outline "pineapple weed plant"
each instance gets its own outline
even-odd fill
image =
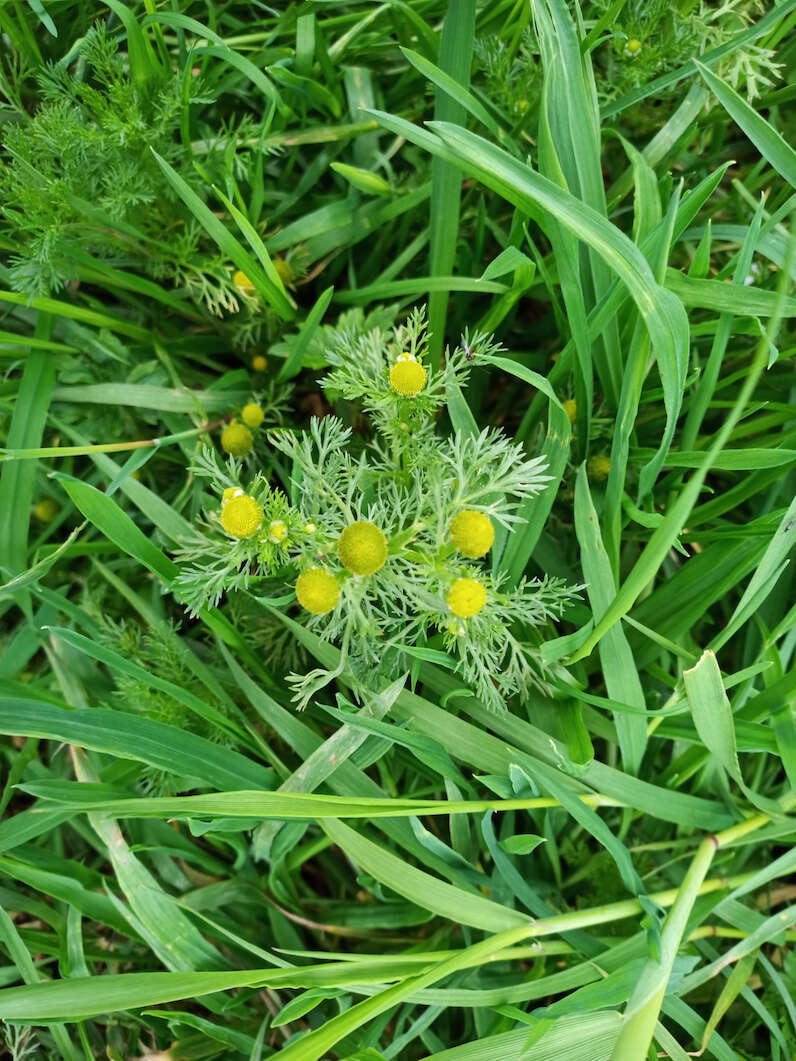
[[[794,578],[788,562],[796,534],[793,342],[796,2],[594,0],[238,5],[15,0],[0,7],[0,301],[0,731],[4,736],[0,836],[0,1022],[8,1058],[216,1058],[638,1061],[659,1056],[783,1061],[796,1053],[793,815],[796,771]]]
[[[524,640],[524,630],[561,611],[573,594],[560,579],[535,579],[504,590],[502,574],[489,572],[479,563],[492,551],[496,526],[516,527],[515,506],[538,493],[547,479],[542,458],[525,459],[523,449],[495,430],[441,437],[434,431],[433,414],[443,406],[450,386],[462,387],[471,368],[483,363],[496,346],[486,336],[467,337],[436,375],[424,366],[426,324],[417,310],[391,333],[338,331],[328,338],[327,356],[334,370],[321,382],[328,396],[358,401],[373,423],[376,435],[358,456],[353,450],[351,429],[334,415],[312,420],[306,433],[280,428],[270,432],[269,443],[291,461],[290,500],[261,473],[244,480],[245,453],[232,451],[239,459],[220,469],[211,450],[203,451],[193,472],[209,476],[221,503],[207,518],[207,533],[191,539],[180,558],[189,565],[176,579],[177,592],[196,614],[204,604],[217,604],[225,589],[248,586],[251,574],[271,579],[279,595],[296,566],[295,593],[313,631],[342,648],[336,668],[289,676],[300,708],[350,664],[359,694],[374,693],[407,670],[414,650],[439,630],[449,658],[442,657],[494,710],[505,710],[504,699],[518,693],[526,697],[532,682],[541,680],[538,654]],[[264,412],[257,405],[244,407],[241,419],[257,420]],[[252,437],[247,430],[242,440],[248,452]]]

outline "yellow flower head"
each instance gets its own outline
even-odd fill
[[[640,40],[636,39],[629,39],[624,49],[624,54],[628,57],[634,57],[638,55],[642,49],[642,44]]]
[[[295,586],[297,598],[302,607],[313,614],[323,614],[335,608],[339,599],[339,586],[337,581],[331,573],[321,568],[312,568],[301,573],[298,578]]]
[[[58,503],[53,498],[44,498],[35,505],[34,510],[34,514],[38,520],[47,523],[55,519],[60,510]]]
[[[286,523],[281,520],[274,520],[269,525],[269,541],[275,544],[279,544],[284,541],[288,534],[288,528]]]
[[[260,529],[263,519],[263,510],[257,501],[252,497],[241,492],[223,502],[221,513],[221,522],[224,529],[231,536],[240,539],[250,538]]]
[[[341,562],[348,571],[356,575],[370,575],[379,570],[386,562],[388,551],[387,541],[381,529],[371,522],[365,521],[356,521],[344,529],[338,541],[337,550]]]
[[[233,487],[229,487],[224,490],[222,496],[222,504],[228,501],[235,496],[243,494],[243,490],[239,487]]]
[[[256,289],[254,285],[248,277],[243,271],[239,270],[234,273],[233,282],[238,289],[243,293],[251,297],[255,295]]]
[[[390,387],[395,392],[404,397],[411,398],[417,395],[424,387],[427,381],[427,374],[422,365],[417,360],[398,360],[391,368],[389,376]]]
[[[224,430],[221,435],[221,445],[225,452],[236,457],[243,457],[251,451],[253,444],[253,437],[251,431],[244,425],[233,421]]]
[[[563,408],[571,424],[574,423],[577,413],[576,402],[574,399],[570,399],[563,402]]]
[[[606,480],[610,472],[611,466],[610,458],[604,455],[597,455],[590,458],[587,464],[587,470],[589,478],[596,481]]]
[[[264,355],[259,354],[252,357],[252,367],[254,371],[260,372],[264,371],[267,365],[267,360]]]
[[[260,405],[253,403],[248,403],[241,409],[241,418],[246,426],[250,428],[256,428],[260,426],[264,418],[264,412]]]
[[[487,599],[486,588],[479,582],[470,578],[461,578],[454,582],[447,596],[447,603],[452,613],[461,618],[469,618],[479,613],[483,608]]]
[[[454,546],[459,553],[471,559],[482,557],[489,551],[493,544],[495,536],[493,524],[486,514],[472,510],[465,510],[454,517],[450,525],[450,533]]]
[[[292,268],[288,262],[285,259],[275,258],[272,263],[277,273],[284,284],[288,284],[293,280],[294,274]]]

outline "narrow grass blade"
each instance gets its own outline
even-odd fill
[[[109,973],[80,979],[52,981],[48,983],[6,989],[0,992],[0,1019],[34,1023],[41,1023],[52,1020],[75,1021],[94,1016],[201,996],[217,991],[256,985],[267,969],[229,972],[219,971],[154,972],[118,974]]]
[[[4,461],[0,466],[0,567],[15,575],[26,567],[30,512],[34,496],[37,468],[33,462]],[[7,437],[8,448],[35,448],[41,443],[55,380],[55,359],[52,353],[41,352],[30,355],[27,359],[17,395]],[[39,314],[36,325],[36,338],[46,341],[51,333],[52,319],[45,314]]]
[[[757,959],[757,951],[752,951],[748,954],[743,956],[734,967],[730,975],[714,1005],[702,1036],[701,1049],[705,1049],[709,1040],[723,1017],[752,975]]]
[[[242,755],[191,733],[153,720],[119,711],[97,708],[66,710],[33,698],[27,699],[0,697],[0,732],[25,735],[66,742],[114,755],[125,760],[136,760],[187,778],[202,779],[208,784],[223,790],[238,786],[243,782],[255,788],[273,789],[275,782],[272,772]]]
[[[141,95],[146,96],[151,82],[156,78],[160,70],[157,58],[150,42],[133,11],[119,0],[104,0],[107,6],[111,8],[123,24],[126,31],[128,56],[131,73]]]
[[[100,328],[105,328],[137,340],[147,342],[152,341],[149,330],[124,319],[44,296],[29,296],[15,291],[0,291],[0,300],[21,306],[36,309],[43,313],[75,320]]]
[[[706,650],[695,667],[684,671],[683,678],[686,692],[697,731],[702,741],[724,770],[737,782],[742,781],[738,757],[733,714],[725,692],[715,654]]]
[[[452,272],[455,261],[458,232],[461,189],[461,174],[443,159],[435,158],[432,163],[432,181],[430,227],[430,272],[432,277],[447,276]],[[476,5],[475,0],[459,0],[455,8],[449,6],[443,25],[440,47],[439,67],[443,73],[467,89],[469,84],[474,38]],[[432,368],[436,369],[440,364],[445,337],[445,325],[448,302],[448,289],[431,292],[428,311],[430,339],[429,351]],[[464,123],[466,111],[462,103],[450,95],[448,91],[438,88],[435,95],[435,119],[447,122]]]
[[[571,428],[569,419],[548,380],[517,362],[503,357],[491,359],[494,365],[536,388],[549,399],[548,427],[541,453],[547,460],[546,472],[551,478],[541,495],[524,503],[518,511],[518,515],[528,521],[521,534],[510,535],[504,553],[496,561],[497,568],[507,571],[515,584],[520,580],[542,532],[558,491],[570,452]]]
[[[284,293],[267,274],[263,265],[250,255],[243,246],[172,167],[169,163],[152,149],[152,153],[170,185],[193,215],[219,247],[250,280],[259,293],[283,320],[294,319],[295,311]]]
[[[474,117],[500,142],[505,142],[506,134],[487,109],[461,82],[413,50],[406,48],[400,48],[403,55],[420,73],[444,92],[455,102]]]
[[[0,906],[0,936],[12,961],[22,976],[25,986],[10,990],[29,994],[46,985],[40,985],[41,975],[34,963],[13,921],[4,908]],[[80,1061],[80,1057],[73,1045],[66,1030],[55,1023],[49,1029],[62,1058],[66,1061]],[[0,1003],[0,1015],[6,1019],[2,1012],[2,1003]],[[4,991],[0,993],[0,999],[5,993]]]
[[[740,97],[738,93],[702,63],[694,58],[693,62],[700,74],[726,111],[758,149],[763,156],[792,187],[796,189],[796,152],[762,115]]]
[[[659,960],[648,959],[639,977],[625,1011],[623,1024],[612,1055],[612,1061],[645,1061],[671,973],[691,913],[717,848],[716,838],[708,837],[701,844],[677,893],[676,899],[666,918],[661,934],[661,951]]]
[[[85,517],[89,520],[125,553],[137,559],[169,584],[175,578],[178,570],[176,564],[165,556],[119,507],[114,500],[91,485],[63,475],[59,480],[72,500]]]
[[[656,530],[608,609],[582,646],[570,658],[570,664],[588,655],[608,630],[628,611],[655,574],[685,523],[698,497],[712,463],[721,451],[742,414],[767,363],[771,336],[778,327],[780,317],[776,313],[771,319],[767,331],[761,338],[738,395],[721,429],[717,434],[701,466],[688,482]],[[784,298],[788,277],[788,269],[782,269],[779,280],[778,299]],[[793,255],[796,243],[792,238],[789,245],[789,256]]]
[[[644,256],[624,234],[589,206],[482,138],[461,128],[441,122],[431,123],[435,136],[381,112],[374,112],[383,124],[445,159],[453,158],[462,169],[528,213],[535,214],[540,207],[598,253],[625,283],[646,322],[653,344],[679,363],[687,364],[689,339],[688,321],[680,300],[657,283]]]
[[[581,552],[581,560],[589,600],[597,623],[615,596],[616,586],[609,558],[601,539],[597,513],[591,500],[585,464],[578,471],[575,492],[575,528]],[[645,697],[630,647],[621,625],[617,624],[608,631],[600,643],[599,652],[608,697],[641,709],[646,709]],[[645,750],[647,738],[647,723],[644,716],[615,712],[614,717],[625,769],[631,773],[637,773]]]
[[[301,371],[304,355],[309,346],[310,342],[328,307],[334,293],[334,288],[329,286],[319,297],[304,321],[298,334],[291,342],[288,355],[277,376],[277,382],[283,382],[291,379]]]

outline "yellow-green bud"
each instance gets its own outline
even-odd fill
[[[253,403],[248,403],[241,409],[241,418],[246,426],[250,428],[258,428],[263,421],[265,413],[259,404]]]
[[[297,598],[302,607],[313,614],[323,614],[332,610],[336,607],[339,599],[339,584],[331,573],[321,568],[312,568],[301,573],[296,582],[296,592]]]
[[[427,380],[427,374],[422,365],[417,360],[399,360],[392,366],[389,376],[390,387],[395,392],[404,397],[410,398],[414,397],[425,387]]]
[[[240,539],[250,538],[260,529],[263,519],[263,510],[257,501],[252,497],[241,492],[222,503],[221,522],[224,529],[231,536]]]
[[[450,525],[450,532],[453,543],[459,553],[471,559],[482,557],[488,552],[494,543],[495,533],[492,522],[486,514],[473,510],[465,510],[454,517]]]
[[[486,603],[487,597],[486,590],[482,583],[470,578],[461,578],[454,582],[447,596],[447,603],[452,613],[461,618],[469,618],[479,613]]]
[[[338,541],[337,550],[341,562],[348,571],[356,575],[370,575],[379,570],[386,561],[388,553],[387,541],[381,529],[370,521],[356,521],[344,529]]]
[[[247,455],[253,447],[253,437],[251,431],[244,425],[233,421],[224,430],[221,435],[221,445],[225,452],[236,457],[241,457]]]

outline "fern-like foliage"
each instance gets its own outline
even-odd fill
[[[403,357],[423,363],[426,342],[425,319],[416,312],[398,327],[338,332],[326,354],[333,367],[322,383],[327,392],[359,401],[369,415],[375,434],[362,446],[335,415],[311,420],[308,431],[275,429],[268,436],[272,449],[284,456],[291,471],[289,495],[271,484],[262,470],[244,484],[239,461],[222,471],[208,452],[201,456],[194,471],[210,477],[219,499],[182,550],[178,593],[192,611],[219,601],[223,593],[267,584],[266,601],[272,606],[291,591],[297,573],[318,568],[333,575],[340,594],[335,606],[321,614],[300,613],[308,628],[341,649],[340,666],[293,677],[301,706],[346,666],[362,690],[391,679],[412,667],[414,648],[435,642],[450,666],[496,711],[504,708],[505,699],[543,681],[543,667],[533,647],[531,629],[562,611],[574,594],[558,580],[544,578],[511,585],[496,565],[458,553],[451,538],[451,522],[461,512],[483,513],[502,539],[523,530],[515,509],[547,483],[543,458],[531,457],[499,431],[439,433],[434,416],[455,389],[465,384],[470,370],[499,349],[489,336],[467,336],[438,373],[425,366],[425,386],[411,399],[396,393],[390,384],[390,369]],[[362,521],[377,525],[386,539],[386,559],[374,573],[357,576],[342,560],[338,546],[345,528]],[[256,502],[262,516],[257,532],[240,539],[224,532],[221,493],[236,486]],[[471,616],[458,615],[449,601],[451,589],[461,579],[484,588],[485,603]]]

